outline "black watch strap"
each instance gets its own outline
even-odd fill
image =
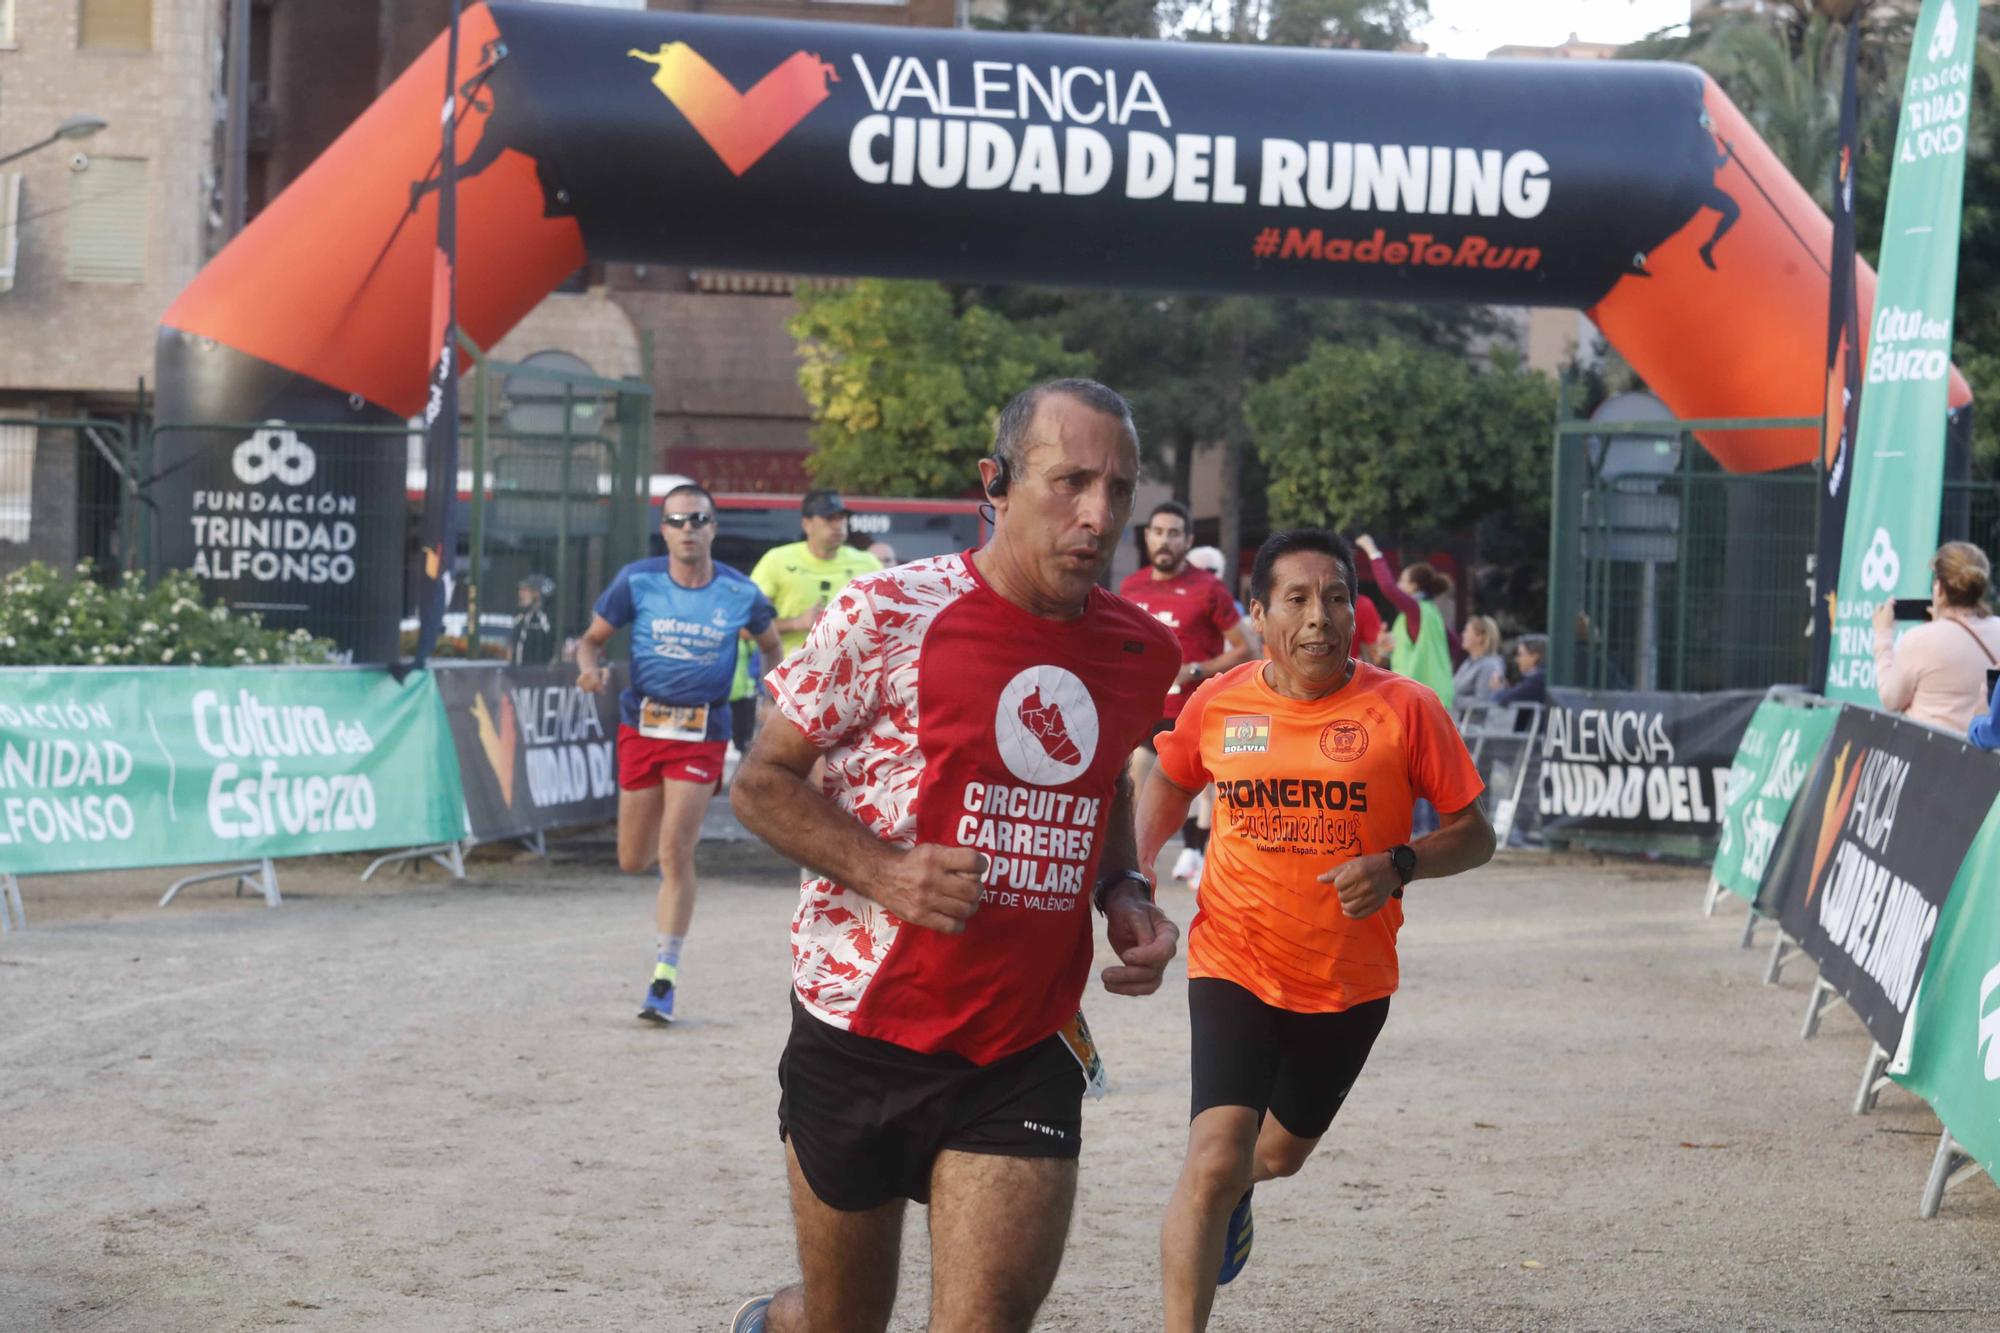
[[[1106,912],[1106,901],[1109,891],[1128,881],[1136,883],[1143,888],[1149,903],[1156,901],[1156,890],[1153,881],[1147,876],[1136,870],[1127,870],[1116,874],[1100,879],[1092,894],[1092,906],[1101,913]]]
[[[1392,896],[1401,897],[1401,888],[1409,883],[1417,867],[1417,858],[1413,848],[1408,844],[1399,844],[1389,850],[1389,859],[1400,880],[1399,886]]]

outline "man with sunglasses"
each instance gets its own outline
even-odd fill
[[[656,905],[657,947],[655,970],[639,1018],[663,1024],[673,1022],[681,947],[691,922],[695,898],[694,850],[708,803],[721,785],[732,717],[727,701],[736,667],[739,633],[747,631],[770,660],[780,649],[772,603],[743,573],[712,560],[716,512],[711,495],[691,482],[670,490],[661,503],[661,535],[668,554],[627,565],[595,604],[592,623],[578,644],[579,688],[596,694],[609,680],[599,654],[619,628],[632,626],[630,683],[622,694],[617,754],[620,791],[618,841],[620,868],[635,874],[658,862],[661,876]]]

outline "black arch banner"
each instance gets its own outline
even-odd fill
[[[470,335],[488,346],[585,257],[785,271],[1580,307],[1585,311],[1680,416],[1818,416],[1831,225],[1709,79],[1691,67],[1633,62],[1457,62],[1396,55],[803,23],[501,3],[467,12],[461,42],[460,311]],[[428,237],[435,234],[436,113],[443,39],[195,280],[162,321],[160,411],[187,420],[285,415],[306,403],[389,420],[418,410],[424,389]],[[1728,467],[1752,471],[1810,459],[1815,433],[1740,432],[1707,441]],[[1872,303],[1873,275],[1859,269],[1863,329]]]

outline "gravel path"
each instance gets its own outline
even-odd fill
[[[162,874],[29,882],[30,931],[0,939],[0,1330],[493,1329],[721,1330],[736,1303],[795,1272],[775,1124],[775,1060],[785,1032],[787,869],[744,843],[704,847],[706,886],[684,972],[686,1022],[663,1032],[632,1020],[651,958],[650,884],[617,874],[604,840],[567,845],[556,864],[485,858],[468,885],[445,887],[436,872],[360,887],[347,860],[286,867],[280,911],[201,885],[164,912],[151,909]],[[1779,988],[1761,985],[1762,955],[1736,950],[1737,912],[1703,920],[1698,875],[1626,864],[1518,859],[1410,892],[1402,990],[1374,1059],[1321,1153],[1298,1178],[1259,1190],[1257,1253],[1217,1306],[1216,1330],[1585,1329],[2000,1329],[2000,1190],[1982,1178],[1953,1191],[1934,1223],[1915,1218],[1938,1127],[1928,1108],[1895,1090],[1865,1119],[1847,1112],[1868,1042],[1853,1014],[1836,1009],[1812,1043],[1796,1037],[1808,975],[1796,964]],[[1157,1328],[1157,1225],[1183,1146],[1187,1073],[1184,979],[1178,968],[1159,997],[1087,1001],[1115,1089],[1087,1111],[1082,1193],[1068,1259],[1040,1327],[1083,1331]],[[923,1327],[926,1251],[914,1208],[898,1330]],[[1175,890],[1162,900],[1185,923],[1192,898]]]

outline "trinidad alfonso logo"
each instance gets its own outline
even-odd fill
[[[650,53],[634,48],[627,51],[629,57],[656,66],[651,82],[677,108],[734,175],[741,176],[829,96],[829,83],[839,81],[834,68],[808,52],[795,52],[746,91],[739,92],[723,75],[684,42],[662,43],[656,52]]]
[[[995,737],[1000,756],[1017,779],[1044,787],[1068,782],[1086,770],[1094,757],[1099,737],[1099,718],[1086,686],[1076,675],[1050,664],[1025,669],[1014,677],[1000,695],[995,718]]]

